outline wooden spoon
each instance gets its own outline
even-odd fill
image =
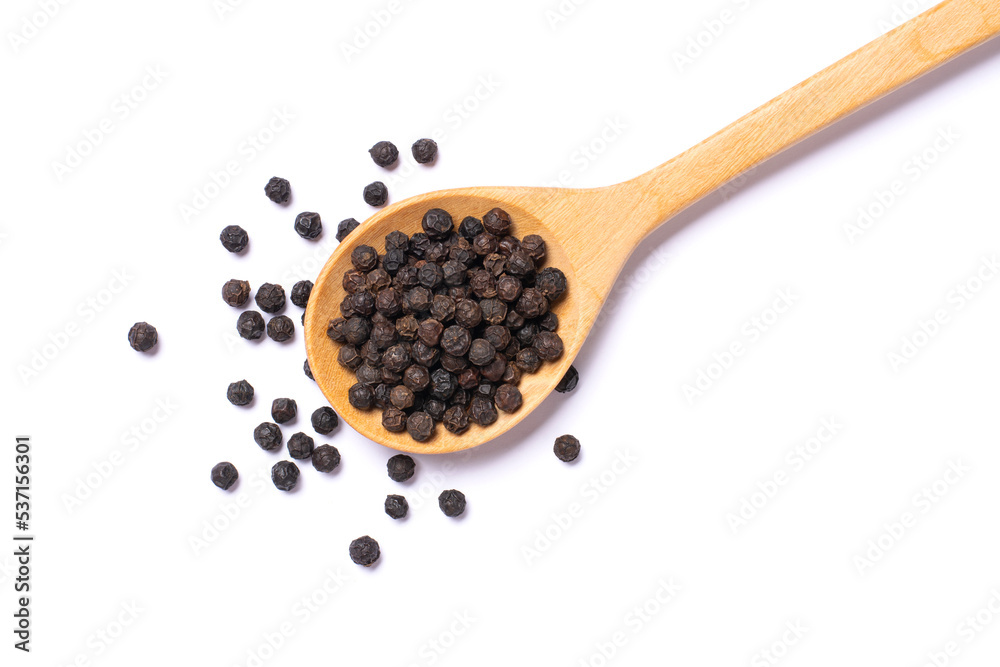
[[[403,200],[375,214],[336,249],[321,272],[312,291],[305,322],[308,361],[315,380],[335,410],[362,435],[398,450],[420,453],[456,452],[482,444],[508,431],[539,405],[561,380],[583,344],[624,263],[640,242],[660,224],[738,175],[845,116],[996,35],[1000,28],[1000,0],[946,0],[798,85],[670,161],[628,182],[597,189],[482,187],[434,192]],[[519,386],[525,402],[515,414],[503,414],[489,427],[472,426],[462,435],[453,435],[438,424],[433,437],[417,443],[406,433],[390,433],[381,426],[381,410],[359,411],[348,404],[347,393],[356,377],[337,363],[338,346],[325,335],[329,321],[338,315],[343,296],[342,276],[351,266],[350,255],[353,247],[364,243],[384,252],[384,236],[397,229],[411,235],[421,230],[422,215],[431,208],[445,208],[457,222],[470,215],[480,217],[496,206],[512,215],[515,235],[540,234],[548,244],[547,266],[559,267],[567,276],[570,290],[554,307],[566,351],[558,361],[545,363],[536,374],[525,374]]]

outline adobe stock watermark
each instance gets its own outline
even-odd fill
[[[468,609],[460,612],[455,612],[441,631],[430,637],[419,646],[416,652],[416,659],[408,663],[408,667],[429,667],[435,664],[440,660],[471,630],[478,620]]]
[[[781,635],[768,646],[754,653],[750,660],[751,667],[772,667],[782,661],[789,653],[807,634],[808,630],[800,620],[787,621]]]
[[[849,243],[853,245],[887,215],[890,210],[911,190],[912,186],[919,182],[944,154],[950,151],[961,137],[952,127],[948,126],[938,129],[934,139],[923,149],[914,153],[903,162],[899,171],[899,175],[883,188],[876,189],[867,203],[858,207],[854,221],[843,224],[843,230]]]
[[[110,618],[86,637],[83,648],[75,653],[73,658],[60,664],[71,665],[75,667],[89,667],[94,664],[94,660],[105,655],[138,620],[142,616],[146,613],[145,608],[137,601],[132,600],[122,602],[117,610],[111,614]]]
[[[663,577],[656,581],[656,588],[640,603],[636,605],[624,615],[620,624],[604,638],[595,642],[593,649],[587,656],[578,660],[579,667],[605,667],[638,635],[651,624],[656,617],[673,602],[682,590],[672,577]]]
[[[714,353],[711,361],[699,368],[694,379],[681,387],[682,392],[687,400],[689,405],[693,405],[717,384],[734,366],[737,360],[741,358],[795,306],[800,298],[789,289],[779,289],[770,304],[739,326],[739,335],[720,352]]]
[[[744,13],[751,8],[752,0],[730,0],[730,2],[711,17],[702,21],[700,28],[688,36],[684,47],[676,49],[672,52],[672,59],[678,72],[683,74],[686,69],[691,66],[716,44],[719,39],[733,26]]]
[[[240,482],[241,487],[236,494],[219,503],[217,510],[209,517],[203,520],[199,528],[188,536],[188,545],[195,556],[201,556],[213,545],[238,521],[271,484],[270,479],[270,469],[266,467],[257,470],[246,476],[241,475]],[[244,484],[248,486],[248,491],[242,488]]]
[[[549,26],[552,31],[556,30],[562,25],[575,15],[579,8],[588,3],[589,0],[559,0],[558,3],[546,9],[544,13],[544,17]]]
[[[140,79],[112,100],[107,114],[94,124],[83,129],[79,138],[68,143],[63,150],[61,158],[51,162],[52,171],[58,183],[62,183],[65,179],[85,163],[88,158],[149,98],[152,92],[160,88],[169,75],[158,65],[150,65],[145,68]]]
[[[93,496],[95,492],[107,483],[118,470],[154,436],[161,426],[172,418],[179,406],[172,398],[155,398],[152,409],[141,419],[120,434],[118,447],[114,448],[108,455],[92,463],[90,470],[76,478],[71,492],[64,492],[61,496],[62,505],[70,515],[82,507],[85,502]]]
[[[371,46],[410,5],[414,4],[415,0],[390,0],[382,7],[371,11],[369,17],[361,24],[355,26],[349,39],[341,41],[339,45],[341,53],[345,60],[349,64]]]
[[[879,32],[883,34],[890,31],[940,2],[940,0],[905,0],[902,2],[893,4],[889,15],[878,20],[876,26]]]
[[[41,33],[61,11],[63,7],[69,4],[70,0],[36,0],[37,9],[28,14],[21,17],[16,30],[11,30],[7,32],[8,41],[14,54],[18,54],[22,48]]]
[[[277,139],[292,123],[296,115],[286,107],[277,108],[273,108],[270,116],[263,125],[240,141],[233,155],[223,161],[218,168],[209,170],[202,184],[194,188],[191,199],[178,205],[178,211],[183,222],[188,223],[203,213],[232,183],[235,177],[242,173],[244,168],[251,163]]]
[[[285,616],[275,623],[270,630],[263,632],[251,648],[247,649],[244,657],[233,664],[238,666],[253,667],[261,667],[274,657],[296,634],[304,626],[308,623],[333,600],[340,596],[346,587],[357,580],[353,577],[347,574],[339,567],[326,569],[323,573],[323,578],[318,585],[292,603]]]
[[[783,464],[757,483],[754,491],[740,498],[735,509],[726,514],[725,521],[735,535],[747,526],[771,503],[796,475],[802,472],[844,429],[844,425],[835,415],[823,419],[813,435],[803,442],[798,443],[789,449],[783,459]]]
[[[898,345],[887,353],[887,362],[894,372],[899,373],[900,369],[914,361],[929,344],[940,335],[944,328],[983,291],[1000,272],[1000,265],[995,254],[988,257],[983,257],[974,272],[956,285],[946,293],[944,304],[934,309],[928,317],[919,319],[907,334],[903,335]]]
[[[994,588],[989,591],[987,600],[978,608],[967,614],[955,627],[954,635],[937,648],[926,652],[926,659],[920,667],[948,667],[962,654],[963,650],[970,645],[987,630],[1000,615],[1000,589]]]
[[[57,329],[49,333],[45,342],[38,347],[29,351],[27,360],[17,366],[16,371],[24,386],[28,386],[31,382],[39,377],[100,315],[107,311],[116,299],[134,280],[128,269],[123,268],[111,272],[111,277],[103,287],[80,301],[73,312],[73,316]]]
[[[618,141],[630,126],[617,116],[605,118],[601,127],[595,135],[578,146],[569,156],[568,164],[561,168],[553,179],[542,183],[544,187],[571,187],[578,176],[582,175]]]
[[[870,539],[865,547],[853,557],[853,563],[859,574],[864,575],[887,555],[891,551],[911,532],[913,528],[946,498],[955,486],[965,479],[972,469],[960,460],[952,460],[940,476],[932,482],[924,486],[911,497],[910,506],[897,516],[883,524],[881,530],[876,537]]]
[[[546,553],[568,532],[580,521],[590,508],[602,499],[639,460],[627,449],[616,452],[614,459],[602,472],[592,477],[579,487],[577,499],[569,503],[563,510],[551,513],[547,524],[536,530],[532,536],[520,549],[527,565],[531,566]]]

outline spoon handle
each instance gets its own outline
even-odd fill
[[[630,181],[611,188],[615,199],[637,203],[634,212],[635,231],[618,241],[630,251],[649,233],[670,217],[740,174],[818,131],[996,35],[1000,30],[1000,0],[946,0],[882,36],[755,110],[714,135],[664,164]]]

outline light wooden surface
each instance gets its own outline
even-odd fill
[[[370,439],[398,450],[420,453],[454,452],[476,446],[507,432],[548,396],[575,358],[626,260],[639,243],[663,222],[743,172],[997,34],[1000,29],[1000,0],[946,0],[803,82],[670,161],[630,181],[605,188],[578,190],[546,188],[492,187],[433,192],[405,200],[376,213],[336,249],[316,280],[306,315],[306,347],[312,374],[332,406],[353,428]],[[566,347],[561,360],[545,363],[537,373],[522,377],[523,406],[513,415],[504,414],[490,427],[473,426],[458,437],[438,425],[434,437],[423,443],[383,430],[380,410],[360,411],[349,405],[347,391],[356,378],[336,362],[339,346],[326,337],[327,322],[339,315],[339,305],[344,295],[340,278],[350,267],[350,249],[359,244],[369,244],[384,253],[384,236],[397,228],[409,234],[418,232],[424,211],[437,206],[449,211],[457,222],[469,214],[478,217],[497,205],[512,214],[515,235],[540,234],[549,244],[547,264],[564,270],[570,286],[566,296],[553,309],[560,318],[559,333]]]

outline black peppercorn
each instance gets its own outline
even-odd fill
[[[343,220],[339,223],[336,235],[336,239],[341,242],[361,224],[356,219],[352,218],[347,219]]]
[[[275,314],[284,308],[285,304],[285,294],[284,290],[280,285],[268,283],[264,283],[257,291],[255,297],[255,301],[260,309],[269,314]]]
[[[320,236],[322,232],[322,224],[320,215],[315,212],[301,212],[296,218],[294,224],[294,228],[297,234],[304,239],[313,240]]]
[[[461,299],[456,302],[455,320],[458,325],[470,330],[479,325],[482,320],[482,311],[480,305],[471,299]]]
[[[246,303],[249,298],[250,292],[250,286],[249,282],[235,279],[231,279],[224,284],[222,290],[222,297],[225,303],[234,307],[241,307]]]
[[[566,462],[570,462],[574,460],[579,456],[581,449],[580,443],[578,439],[571,435],[564,435],[559,437],[555,440],[554,451],[555,455],[562,461]]]
[[[231,253],[240,253],[247,247],[249,239],[246,231],[241,227],[237,225],[231,225],[224,228],[220,234],[220,240],[223,246]]]
[[[240,380],[229,385],[227,392],[227,398],[233,405],[240,406],[246,406],[252,402],[254,395],[254,388],[245,380]]]
[[[427,398],[421,407],[431,418],[435,422],[441,421],[448,406],[442,401],[431,398]]]
[[[131,347],[136,351],[145,352],[153,348],[158,343],[158,334],[155,327],[145,322],[137,322],[131,328],[128,334],[128,340]]]
[[[272,467],[271,475],[272,481],[278,490],[288,491],[292,490],[296,485],[299,477],[299,469],[296,464],[290,461],[280,461]]]
[[[445,428],[450,432],[456,434],[460,434],[466,431],[469,427],[469,419],[467,414],[465,408],[460,405],[454,405],[447,410],[442,421]]]
[[[431,415],[423,411],[416,411],[408,416],[407,420],[406,429],[409,435],[415,440],[419,442],[425,441],[431,437],[434,431],[435,422]]]
[[[303,308],[305,308],[308,302],[314,284],[308,280],[297,281],[293,287],[290,294],[290,299],[294,305]]]
[[[365,535],[352,541],[349,548],[349,555],[354,563],[367,567],[372,566],[380,557],[380,550],[378,542],[369,536]]]
[[[554,302],[560,299],[567,289],[567,281],[565,276],[562,271],[554,267],[546,267],[537,274],[535,285],[550,301]]]
[[[294,331],[294,325],[291,319],[283,315],[279,315],[269,320],[267,324],[267,335],[273,340],[277,342],[284,342],[292,338]]]
[[[483,366],[490,363],[494,359],[496,352],[494,346],[484,339],[479,338],[472,341],[469,348],[468,357],[470,362],[478,366]]]
[[[314,430],[321,435],[329,435],[339,424],[339,418],[332,408],[328,406],[324,406],[315,410],[311,416],[311,422]]]
[[[378,255],[373,247],[365,245],[359,245],[353,249],[351,256],[352,263],[357,270],[363,272],[367,272],[372,270],[376,267],[378,259]]]
[[[453,374],[442,368],[440,368],[432,372],[431,377],[431,387],[429,392],[431,397],[440,401],[446,401],[454,394],[458,387],[456,378]]]
[[[522,406],[522,396],[518,388],[510,384],[505,384],[498,387],[494,398],[496,407],[500,410],[509,413],[517,411]]]
[[[417,141],[412,145],[411,151],[416,162],[420,164],[427,164],[433,161],[436,157],[438,149],[437,143],[430,139],[425,138]]]
[[[313,466],[318,472],[327,473],[331,472],[339,466],[341,461],[341,457],[339,451],[334,447],[328,444],[324,444],[314,449],[311,457]]]
[[[454,228],[454,224],[452,216],[446,211],[438,208],[427,210],[422,219],[422,227],[424,231],[430,239],[441,239],[448,235]]]
[[[301,432],[297,432],[290,437],[287,446],[288,453],[294,459],[304,459],[308,458],[312,455],[314,447],[314,442],[311,437]]]
[[[388,199],[388,190],[385,184],[380,181],[376,181],[364,187],[363,195],[364,201],[371,206],[376,207],[384,206]]]
[[[464,218],[459,227],[459,232],[461,236],[471,242],[480,234],[484,232],[485,228],[480,220],[469,215],[468,217]]]
[[[288,202],[291,194],[290,185],[289,181],[283,178],[277,177],[272,177],[265,186],[264,190],[268,198],[275,203],[283,204]]]
[[[497,252],[499,246],[497,237],[485,231],[476,236],[472,242],[474,252],[478,255],[485,256]]]
[[[254,429],[254,440],[261,448],[267,451],[273,451],[281,447],[283,437],[279,425],[269,422],[263,422]]]
[[[400,410],[406,410],[414,406],[414,392],[404,385],[397,385],[391,389],[389,400],[392,406]]]
[[[466,496],[460,491],[452,489],[443,491],[439,496],[439,507],[446,516],[451,517],[456,517],[462,514],[466,508]]]
[[[297,413],[297,405],[295,400],[287,398],[277,398],[272,401],[271,414],[272,418],[276,423],[281,424],[287,423],[295,418]]]
[[[563,343],[560,337],[555,333],[547,331],[541,331],[535,337],[533,345],[541,358],[546,361],[553,361],[557,359],[562,355],[564,347]]]
[[[455,301],[452,297],[441,294],[436,294],[433,298],[429,312],[431,317],[443,323],[448,321],[454,317],[455,311]]]
[[[348,394],[349,401],[352,406],[361,410],[366,410],[372,407],[374,400],[374,391],[370,386],[360,383],[356,383],[349,389]]]
[[[265,328],[265,323],[263,317],[257,311],[247,311],[240,314],[237,321],[237,332],[243,338],[249,340],[255,340],[261,338]]]
[[[220,462],[213,467],[211,473],[212,482],[221,489],[228,490],[234,485],[238,478],[238,471],[232,463],[228,462]]]
[[[355,345],[360,345],[367,341],[371,331],[368,321],[360,317],[351,317],[343,324],[342,331],[346,342]]]
[[[382,419],[382,425],[387,431],[397,433],[405,430],[407,416],[405,412],[392,406],[388,406],[383,410]]]
[[[498,237],[505,236],[509,233],[512,221],[510,215],[505,211],[499,208],[494,208],[483,217],[483,224],[486,231]]]
[[[373,386],[379,383],[382,377],[380,368],[366,362],[359,367],[355,373],[358,381],[361,384],[369,386]]]
[[[369,151],[374,162],[379,166],[385,168],[392,166],[398,159],[399,155],[398,150],[394,144],[388,141],[379,141]]]
[[[400,519],[405,518],[408,512],[408,503],[404,497],[400,495],[387,495],[384,505],[385,513],[393,519]]]
[[[522,250],[537,263],[541,262],[545,259],[547,250],[545,241],[541,236],[535,235],[528,235],[521,239],[520,245]]]
[[[390,458],[387,463],[387,468],[388,476],[394,481],[399,482],[403,482],[411,478],[415,471],[415,463],[411,456],[403,454],[397,454]]]
[[[515,307],[518,313],[527,319],[531,319],[541,317],[548,311],[549,301],[541,290],[537,288],[525,288]]]
[[[576,368],[571,365],[566,373],[555,389],[557,392],[564,393],[572,392],[577,386],[579,378],[579,374]]]
[[[306,376],[311,380],[316,381],[312,373],[307,358],[303,363],[303,371]]]
[[[469,418],[476,423],[482,426],[487,426],[497,421],[498,415],[492,399],[478,394],[471,399],[469,407]]]

